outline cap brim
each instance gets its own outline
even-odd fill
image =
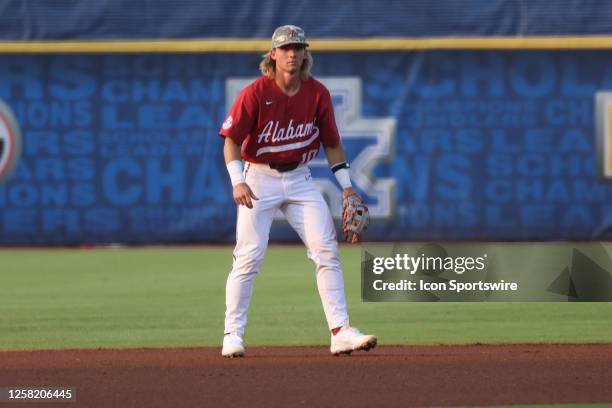
[[[284,42],[275,46],[273,44],[273,48],[278,48],[286,45],[293,44],[299,44],[307,47],[310,45],[306,42],[292,41],[287,41],[285,42]]]

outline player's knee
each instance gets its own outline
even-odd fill
[[[317,254],[321,254],[327,257],[338,257],[338,243],[334,240],[317,240],[309,243],[309,249],[311,253]]]
[[[246,257],[242,258],[236,258],[236,264],[239,265],[244,268],[252,269],[259,266],[262,262],[263,261],[263,257]]]
[[[264,258],[264,250],[257,247],[253,247],[246,250],[235,253],[234,267],[232,268],[235,270],[242,271],[242,273],[257,273],[262,262]]]
[[[309,256],[315,263],[317,265],[317,269],[324,268],[335,268],[340,267],[340,263],[338,251],[336,246],[328,245],[330,246],[322,245],[315,249],[311,249]]]

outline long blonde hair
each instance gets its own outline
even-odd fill
[[[270,52],[266,52],[268,53],[262,55],[262,60],[259,67],[262,74],[270,79],[274,79],[276,74],[276,65],[275,60],[271,59]],[[306,80],[311,76],[310,71],[313,65],[313,59],[310,52],[306,49],[305,57],[300,70],[300,77],[302,81]]]

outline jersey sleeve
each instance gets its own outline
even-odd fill
[[[337,146],[340,142],[340,138],[335,119],[330,92],[325,88],[323,88],[319,104],[319,118],[321,141],[324,146]]]
[[[223,137],[230,137],[238,146],[242,144],[251,130],[257,117],[257,105],[254,91],[252,86],[248,86],[240,92],[221,127],[219,135]]]

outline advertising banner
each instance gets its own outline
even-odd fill
[[[354,186],[364,197],[373,218],[365,240],[599,240],[612,238],[612,186],[609,181],[612,158],[609,153],[612,76],[612,57],[606,52],[497,52],[441,51],[413,53],[314,53],[314,76],[330,88],[338,125],[350,161]],[[259,54],[143,55],[94,55],[2,56],[0,66],[0,97],[15,118],[21,137],[9,137],[8,125],[1,129],[0,243],[7,245],[69,245],[81,243],[130,243],[233,242],[236,211],[222,155],[223,140],[217,135],[228,109],[240,89],[258,76]],[[340,214],[340,190],[321,152],[311,163],[314,177],[336,217]],[[298,236],[281,220],[273,226],[271,240],[296,241]]]

